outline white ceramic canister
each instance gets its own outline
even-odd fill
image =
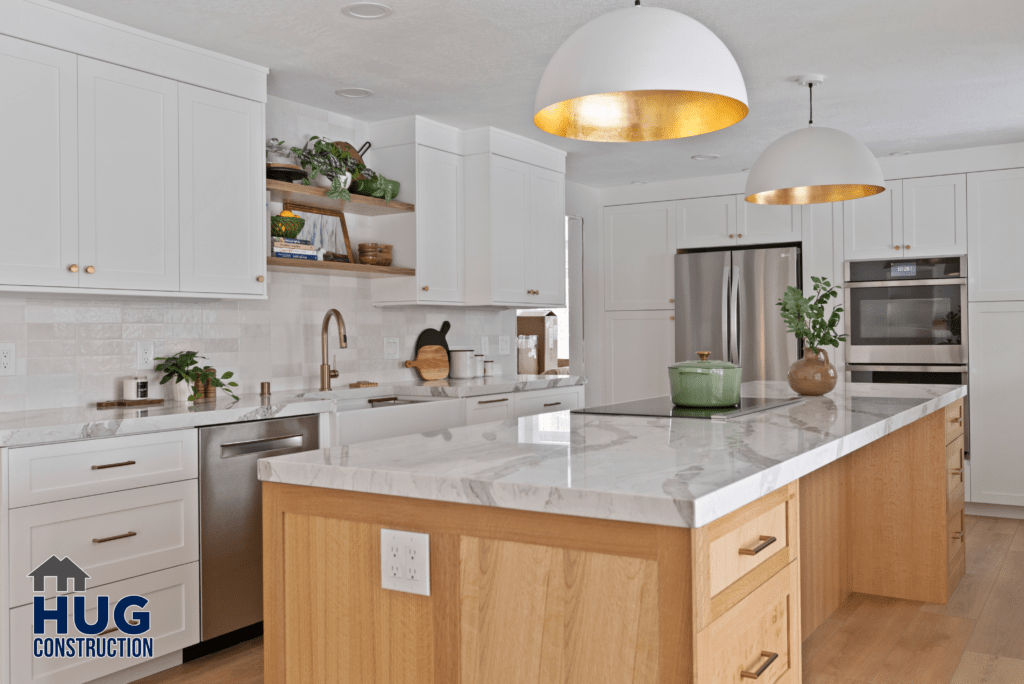
[[[484,360],[484,369],[483,373],[484,377],[493,377],[495,374],[495,368],[493,360]]]
[[[123,379],[123,399],[130,400],[144,399],[148,398],[148,378],[141,376],[130,376]]]
[[[450,367],[450,377],[456,379],[466,379],[475,377],[475,363],[473,350],[469,349],[453,349],[449,351]]]
[[[478,353],[475,357],[475,377],[484,377],[484,355]]]

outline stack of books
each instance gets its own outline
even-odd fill
[[[272,256],[276,257],[309,260],[321,260],[322,256],[315,246],[308,240],[293,239],[278,237],[274,237],[272,245]]]

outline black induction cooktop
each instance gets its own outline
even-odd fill
[[[571,413],[599,415],[620,415],[665,418],[684,418],[725,420],[801,402],[801,398],[777,399],[751,398],[741,398],[740,403],[734,406],[721,408],[698,408],[675,406],[669,396],[659,397],[594,407],[573,410]]]

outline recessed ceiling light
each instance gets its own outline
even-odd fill
[[[642,185],[647,183],[647,181],[639,180],[638,180],[631,181],[632,184],[637,185]]]
[[[906,156],[911,154],[911,151],[898,151],[890,153],[890,156],[898,157],[901,156]]]
[[[374,2],[361,2],[346,6],[342,11],[345,14],[352,17],[362,19],[377,19],[387,17],[392,13],[392,9],[386,5]]]
[[[708,161],[717,159],[721,156],[717,154],[699,154],[691,157],[693,160],[702,161]]]
[[[337,95],[348,98],[364,98],[373,95],[373,91],[363,88],[351,87],[353,88],[345,88],[334,91]]]
[[[750,171],[750,167],[746,167],[748,168],[742,168],[741,171],[743,172]]]

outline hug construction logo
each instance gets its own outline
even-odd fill
[[[36,595],[33,600],[33,656],[39,658],[140,658],[153,656],[153,638],[144,636],[150,629],[150,612],[141,610],[148,604],[148,599],[135,594],[119,598],[111,611],[111,597],[104,595],[97,596],[95,606],[87,606],[85,595],[86,581],[90,576],[69,558],[60,559],[52,556],[27,575],[33,579],[33,592],[44,594],[47,577],[56,577],[57,592],[77,592],[75,596],[59,595],[49,601],[42,595]],[[56,636],[45,636],[48,621],[56,624]],[[72,620],[77,636],[69,636],[69,626]],[[94,622],[89,622],[89,613],[94,613]],[[69,610],[69,598],[71,598],[73,610]]]

